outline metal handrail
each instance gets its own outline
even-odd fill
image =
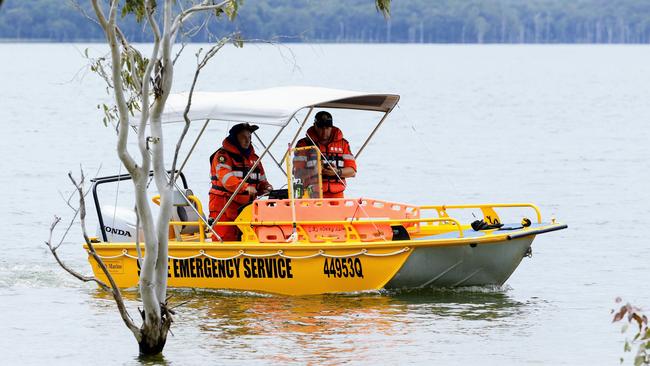
[[[446,209],[460,209],[479,208],[477,209],[486,208],[507,208],[524,207],[528,207],[534,209],[537,217],[538,223],[542,223],[542,219],[541,212],[538,206],[534,204],[530,203],[508,203],[502,204],[498,203],[496,204],[467,204],[445,205],[429,205],[419,206],[419,210],[441,210],[446,211]]]
[[[411,223],[434,222],[450,222],[457,226],[460,238],[464,237],[463,231],[460,223],[457,219],[449,217],[443,217],[439,218],[402,219],[381,219],[361,220],[357,219],[345,220],[322,220],[296,221],[295,225],[334,225],[357,224],[396,224]],[[220,226],[244,225],[257,226],[264,226],[293,225],[294,221],[240,221],[238,222],[218,222],[213,225]]]
[[[459,234],[459,238],[463,238],[464,234],[461,224],[457,219],[450,217],[439,217],[435,218],[395,219],[361,219],[357,218],[345,220],[319,220],[295,221],[250,221],[216,222],[212,226],[233,226],[237,225],[260,226],[274,226],[285,225],[289,226],[295,224],[299,226],[306,225],[332,225],[377,224],[397,224],[446,222],[451,223],[456,226]],[[510,203],[506,204],[468,204],[446,205],[429,205],[417,206],[421,210],[440,210],[444,211],[448,209],[466,209],[475,208],[479,209],[486,208],[506,208],[525,207],[532,208],[536,212],[538,223],[542,222],[540,209],[535,205],[531,203]],[[178,225],[199,226],[200,237],[200,241],[204,243],[205,237],[204,229],[205,225],[202,221],[170,221],[169,225]],[[201,208],[201,202],[196,196],[188,196],[189,199]]]

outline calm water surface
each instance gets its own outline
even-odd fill
[[[227,292],[173,291],[175,302],[190,301],[179,309],[163,360],[172,365],[217,363],[345,363],[532,364],[567,365],[616,364],[622,353],[622,336],[609,315],[616,295],[650,308],[649,273],[650,244],[642,229],[648,225],[650,192],[647,188],[650,166],[650,78],[650,48],[643,46],[423,46],[401,45],[300,45],[287,48],[249,46],[242,50],[226,49],[205,72],[201,90],[236,90],[298,84],[400,93],[403,100],[359,160],[359,176],[350,181],[349,195],[418,203],[537,202],[546,218],[553,216],[570,224],[570,229],[536,238],[533,259],[525,259],[503,288],[478,288],[398,294],[373,293],[303,297],[268,296]],[[95,105],[108,99],[99,81],[85,71],[82,50],[88,46],[96,56],[105,51],[101,45],[0,44],[0,123],[2,134],[0,169],[0,219],[3,237],[0,243],[0,350],[3,364],[138,364],[136,348],[109,298],[90,285],[81,285],[59,269],[43,245],[53,214],[71,217],[61,197],[71,191],[65,174],[82,164],[89,175],[122,173],[114,153],[114,130],[102,126]],[[212,124],[186,171],[191,187],[207,201],[208,158],[230,126]],[[356,150],[370,130],[374,115],[336,113],[335,118]],[[90,272],[76,224],[60,250],[67,263],[83,271]],[[186,50],[186,61],[178,65],[176,91],[186,90],[193,72],[193,50]],[[273,183],[281,185],[282,175],[265,161]],[[126,294],[133,315],[138,304],[135,292]],[[168,129],[169,137],[179,134],[179,125]],[[274,153],[281,153],[288,136]]]

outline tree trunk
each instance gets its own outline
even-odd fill
[[[141,337],[138,342],[139,346],[139,352],[141,356],[154,356],[162,353],[167,340],[167,336],[172,320],[168,310],[166,309],[166,305],[162,304],[161,307],[162,316],[159,317],[148,315],[143,312],[144,321],[140,331]]]

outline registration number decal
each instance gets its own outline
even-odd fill
[[[329,278],[355,278],[353,277],[363,278],[363,272],[362,263],[359,258],[325,258],[323,269],[323,273]]]

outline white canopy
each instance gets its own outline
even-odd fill
[[[392,110],[399,100],[399,95],[391,94],[381,94],[315,87],[295,86],[289,86],[257,90],[233,92],[194,92],[189,113],[190,120],[218,120],[232,122],[246,122],[278,126],[285,126],[296,112],[304,108],[314,107],[321,108],[339,108],[388,112]],[[162,123],[184,122],[183,114],[187,103],[189,93],[170,94],[162,118]]]

